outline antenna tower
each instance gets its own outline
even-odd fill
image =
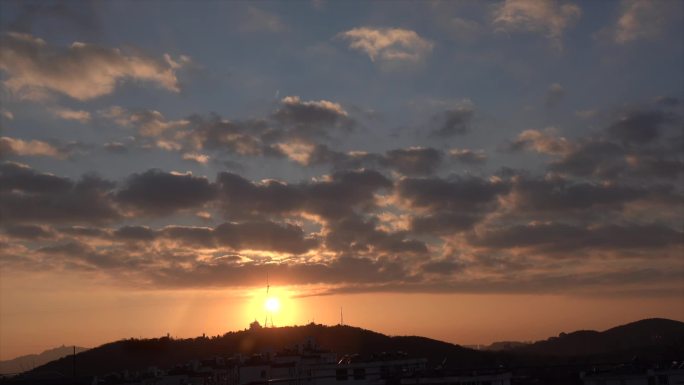
[[[270,291],[269,276],[267,271],[266,290],[266,301],[268,301],[269,289]],[[266,315],[264,325],[264,327],[268,327],[269,314],[270,312],[268,308],[266,308]],[[274,327],[273,320],[273,315],[271,314],[270,313],[271,327]]]

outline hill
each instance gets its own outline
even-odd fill
[[[476,351],[452,344],[422,337],[410,336],[392,337],[360,328],[347,326],[327,326],[310,324],[305,326],[270,328],[230,332],[222,336],[187,339],[176,339],[165,337],[153,339],[129,339],[106,344],[76,355],[77,375],[92,375],[103,374],[115,371],[144,369],[153,366],[168,368],[191,360],[219,356],[228,357],[236,353],[249,354],[295,346],[310,337],[314,337],[321,347],[341,354],[354,353],[365,355],[379,352],[404,351],[410,355],[427,358],[430,365],[437,365],[445,359],[452,366],[479,366],[488,365],[493,361],[490,353]],[[44,372],[72,373],[72,358],[67,358],[54,361],[35,369],[33,373]]]
[[[236,353],[249,354],[290,347],[312,337],[324,348],[342,354],[358,353],[364,355],[381,352],[403,351],[412,356],[427,358],[429,367],[435,367],[446,360],[446,368],[493,368],[501,365],[511,367],[536,367],[615,362],[628,362],[636,355],[649,360],[684,360],[684,323],[665,319],[648,319],[602,331],[579,331],[571,333],[562,333],[557,337],[522,346],[509,343],[512,348],[504,351],[479,351],[423,337],[411,336],[388,336],[368,330],[347,326],[328,326],[313,324],[302,326],[257,329],[226,333],[222,336],[179,339],[165,337],[153,339],[129,339],[106,344],[76,355],[77,375],[100,375],[116,371],[145,369],[153,365],[163,369],[193,360],[219,356],[228,357]],[[33,373],[49,372],[72,373],[72,358],[62,358],[35,369]]]
[[[41,352],[43,353],[26,355],[9,360],[0,361],[0,374],[14,374],[24,372],[58,359],[73,354],[73,347],[61,346]],[[89,349],[81,347],[76,347],[76,352],[80,353]]]
[[[655,352],[680,354],[684,352],[684,322],[665,319],[654,318],[639,321],[616,327],[603,331],[583,330],[570,333],[561,333],[558,337],[554,337],[528,345],[512,348],[510,352],[521,352],[542,355],[569,356],[604,356],[608,355],[618,357],[648,354]]]

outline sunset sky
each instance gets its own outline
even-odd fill
[[[281,309],[272,315],[275,325],[339,322],[341,307],[346,323],[393,335],[416,334],[460,344],[490,343],[499,340],[535,340],[579,329],[603,329],[643,318],[660,317],[684,320],[684,2],[639,0],[603,1],[473,1],[367,2],[312,0],[274,2],[148,1],[37,2],[4,0],[0,10],[0,360],[65,344],[91,347],[120,338],[213,335],[243,329],[256,318],[263,323],[267,276]]]

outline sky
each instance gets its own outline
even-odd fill
[[[644,318],[659,317],[684,320],[684,22],[684,2],[672,0],[559,1],[549,0],[378,2],[344,1],[4,1],[0,10],[0,360],[65,344],[91,347],[128,337],[216,335],[245,328],[254,318],[263,323],[267,281],[281,306],[272,316],[275,326],[310,323],[338,324],[342,309],[345,323],[395,335],[421,335],[460,344],[484,344],[502,340],[536,340],[579,329],[603,329]]]

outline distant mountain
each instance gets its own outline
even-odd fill
[[[531,353],[541,355],[568,356],[589,356],[606,355],[626,357],[630,356],[657,353],[671,353],[676,355],[684,353],[684,322],[665,319],[654,318],[639,321],[616,327],[601,332],[590,330],[577,331],[570,333],[561,333],[558,337],[554,337],[528,345],[514,348],[508,351]]]
[[[72,354],[74,350],[72,346],[66,347],[68,346],[62,346],[47,350],[39,354],[33,354],[21,356],[10,360],[0,361],[0,374],[12,374],[19,373],[30,370],[47,363]],[[76,347],[76,352],[80,353],[89,349],[81,347]]]
[[[480,347],[480,350],[491,351],[505,351],[523,347],[527,346],[531,344],[530,342],[508,341],[499,341],[493,343],[489,345]]]

